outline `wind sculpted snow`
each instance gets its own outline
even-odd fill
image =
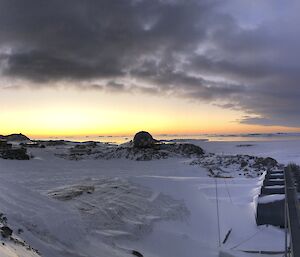
[[[84,158],[77,161],[62,158],[56,155],[68,152],[73,145],[61,145],[27,149],[34,158],[28,161],[4,160],[0,158],[0,210],[6,214],[13,229],[21,228],[24,232],[21,237],[45,257],[96,257],[106,257],[133,256],[131,251],[136,250],[145,256],[166,257],[217,257],[221,251],[236,256],[252,256],[239,252],[243,250],[282,250],[284,245],[284,232],[276,227],[257,227],[255,221],[256,203],[264,175],[252,174],[256,176],[239,175],[240,162],[224,168],[229,159],[243,161],[248,159],[234,156],[233,150],[242,151],[240,147],[232,148],[230,143],[227,151],[232,156],[227,158],[217,153],[209,154],[208,142],[199,142],[207,153],[202,164],[196,156],[176,156],[166,159],[147,161],[137,161],[125,158],[103,159]],[[219,248],[218,239],[216,200],[216,183],[218,188],[218,196],[220,220],[220,237],[222,241],[228,231],[233,230],[226,243]],[[220,161],[221,168],[230,178],[210,176],[209,166],[202,165],[209,161],[215,166]],[[249,167],[254,164],[255,158],[248,162]],[[196,166],[188,164],[199,161]],[[210,143],[216,149],[218,144]],[[224,145],[221,151],[226,152]],[[232,172],[228,173],[232,167]]]

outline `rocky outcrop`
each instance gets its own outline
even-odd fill
[[[69,149],[69,154],[57,154],[57,156],[73,160],[77,160],[89,158],[92,159],[112,159],[123,158],[133,160],[141,161],[145,161],[163,159],[174,157],[187,157],[185,158],[195,157],[197,158],[204,154],[204,152],[202,148],[193,144],[185,143],[163,143],[153,138],[151,134],[145,131],[141,131],[136,133],[133,140],[129,142],[119,145],[106,144],[85,142],[79,144]]]
[[[277,164],[278,166],[278,162],[274,159],[270,157],[265,158],[261,157],[259,158],[257,158],[254,164],[254,167],[259,168],[265,167],[270,168],[272,168],[276,166]]]
[[[11,149],[12,148],[12,144],[7,143],[7,141],[5,140],[1,140],[0,138],[0,151],[6,150],[7,149]]]
[[[11,236],[13,232],[13,230],[7,226],[4,226],[0,228],[1,235],[5,238],[7,238]]]
[[[161,144],[160,147],[162,150],[165,149],[176,154],[178,154],[185,157],[198,156],[203,155],[204,153],[203,149],[200,147],[193,144],[185,143],[181,143],[179,144]]]
[[[31,157],[27,154],[27,150],[24,148],[21,148],[17,149],[8,149],[1,151],[0,152],[0,158],[14,160],[29,160],[30,158]]]
[[[61,146],[66,145],[68,141],[62,140],[36,140],[32,141],[34,144],[38,144],[44,147],[41,148],[43,148],[49,146],[49,147],[56,146]]]
[[[5,135],[0,135],[0,139],[8,141],[31,141],[29,140],[31,139],[26,136],[20,133],[18,134],[12,134],[4,136]]]
[[[184,157],[188,158],[193,157],[199,157],[204,153],[203,149],[195,145],[191,144],[161,144],[156,143],[150,147],[135,147],[131,145],[114,146],[110,145],[106,146],[89,147],[85,146],[82,149],[77,146],[70,149],[69,155],[57,155],[68,159],[77,160],[89,158],[96,159],[114,159],[123,158],[132,160],[143,161],[157,160],[161,159],[165,159],[173,157]]]
[[[253,156],[245,155],[221,155],[211,153],[202,155],[197,159],[192,161],[190,165],[199,165],[203,167],[207,168],[211,176],[237,176],[244,176],[249,178],[261,176],[265,171],[275,169],[279,169],[281,166],[277,161],[271,158],[265,158]]]
[[[41,256],[38,250],[31,247],[30,245],[20,238],[20,234],[24,231],[20,228],[17,230],[18,236],[16,236],[12,228],[9,226],[8,221],[6,217],[3,213],[0,213],[0,244],[2,248],[1,250],[0,248],[0,254],[2,257],[4,252],[4,256],[22,256],[19,253],[18,249],[22,249],[23,253],[26,248],[26,251],[31,252],[30,256],[36,256]],[[2,252],[3,248],[7,248],[4,251],[3,250]],[[29,255],[26,254],[26,256],[29,256]],[[5,254],[8,253],[9,255]]]

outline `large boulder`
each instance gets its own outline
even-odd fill
[[[136,133],[134,137],[133,142],[134,147],[141,148],[148,148],[154,146],[154,144],[158,141],[156,140],[155,140],[149,132],[143,131],[139,131],[141,132]]]
[[[274,159],[270,157],[265,158],[261,157],[260,157],[254,162],[256,163],[252,166],[260,168],[262,167],[271,168],[276,166],[277,164],[278,166],[278,162]]]
[[[7,238],[11,236],[13,232],[13,230],[7,226],[2,226],[4,227],[1,227],[0,231],[2,236],[5,238]]]

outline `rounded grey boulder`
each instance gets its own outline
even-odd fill
[[[1,232],[1,233],[4,238],[10,237],[12,235],[13,231],[12,229],[7,226],[4,226],[0,228]]]
[[[156,143],[156,141],[149,132],[143,131],[139,131],[141,132],[136,133],[134,137],[133,142],[134,147],[142,148],[146,148],[151,147]]]

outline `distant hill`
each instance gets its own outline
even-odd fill
[[[12,134],[4,136],[5,135],[0,135],[0,139],[10,141],[27,141],[31,139],[26,136],[20,133],[21,134]]]

